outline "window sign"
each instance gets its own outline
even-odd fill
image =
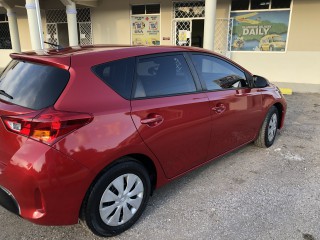
[[[160,45],[160,16],[158,15],[146,15],[144,16],[133,16],[131,17],[132,23],[132,44],[135,45]]]
[[[285,51],[286,47],[289,21],[290,10],[273,11],[262,11],[232,12],[230,17],[234,19],[234,24],[232,38],[232,51]]]

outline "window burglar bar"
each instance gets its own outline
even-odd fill
[[[0,14],[0,49],[12,49],[12,47],[10,33],[8,19],[6,15],[7,14]]]

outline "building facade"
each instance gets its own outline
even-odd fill
[[[63,46],[69,46],[94,44],[177,45],[203,47],[213,50],[232,59],[245,67],[254,74],[262,75],[282,87],[288,87],[301,92],[320,92],[320,47],[319,43],[320,31],[316,24],[320,21],[320,0],[186,0],[182,1],[162,0],[153,1],[133,0],[124,1],[96,0],[77,1],[65,0],[39,0],[42,30],[36,27],[34,0],[0,0],[0,68],[5,66],[10,60],[9,53],[41,48],[38,38],[41,31],[44,41]],[[44,43],[44,47],[51,46]]]

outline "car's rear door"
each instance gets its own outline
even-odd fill
[[[255,89],[249,88],[246,80],[247,76],[244,71],[226,60],[213,55],[197,53],[191,54],[191,58],[200,79],[207,91],[207,95],[209,99],[212,118],[212,136],[208,155],[208,159],[216,157],[246,143],[251,141],[255,136],[261,124],[261,94]]]
[[[176,53],[174,54],[162,54],[137,58],[135,87],[133,91],[133,100],[131,101],[132,113],[132,118],[143,140],[160,161],[167,177],[172,178],[182,173],[203,162],[207,159],[207,153],[210,140],[211,130],[211,122],[210,109],[207,95],[198,91],[200,87],[199,83],[194,82],[192,75],[183,54]]]

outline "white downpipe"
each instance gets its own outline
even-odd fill
[[[26,4],[25,6],[27,10],[28,21],[29,25],[30,34],[32,49],[34,50],[38,50],[42,49],[41,46],[40,37],[40,33],[39,29],[38,24],[36,9],[35,0],[26,0]]]
[[[66,6],[67,19],[68,25],[69,43],[70,46],[75,46],[79,45],[78,37],[77,18],[77,13],[76,6],[74,2],[71,3]]]
[[[212,50],[213,52],[214,48],[215,28],[216,10],[216,8],[217,0],[205,0],[205,12],[204,31],[204,41],[203,46],[205,49]]]
[[[8,20],[9,24],[10,36],[11,38],[12,48],[14,52],[21,52],[20,38],[19,35],[17,20],[16,14],[12,8],[8,8],[7,11]]]

